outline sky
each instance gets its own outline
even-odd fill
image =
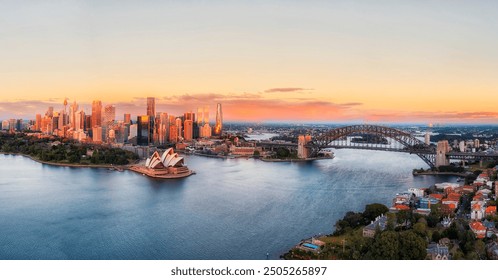
[[[0,1],[0,119],[13,118],[33,119],[36,113],[44,113],[49,105],[60,111],[64,97],[77,102],[89,113],[92,99],[115,105],[118,114],[128,112],[134,115],[146,113],[146,96],[156,97],[157,111],[179,114],[204,106],[210,106],[212,119],[217,102],[222,103],[225,121],[267,121],[344,122],[498,123],[498,1],[401,1],[397,0],[355,1],[258,1],[195,1],[89,1],[66,0],[52,1]]]

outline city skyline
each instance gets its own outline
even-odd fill
[[[4,52],[0,69],[0,119],[16,118],[35,119],[33,112],[44,112],[49,105],[57,109],[67,96],[70,105],[75,101],[88,113],[92,101],[97,99],[116,106],[116,114],[142,114],[148,96],[155,96],[157,110],[178,114],[208,104],[223,103],[223,118],[228,121],[380,122],[458,123],[498,123],[497,96],[498,82],[495,78],[498,71],[498,40],[493,34],[498,21],[495,16],[496,3],[487,0],[476,4],[455,1],[427,2],[406,2],[378,1],[374,3],[341,1],[295,3],[286,6],[284,1],[247,2],[169,3],[150,2],[145,10],[139,3],[108,1],[79,1],[51,2],[4,3],[0,13],[5,28],[1,40]]]

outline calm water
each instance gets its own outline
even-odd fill
[[[268,163],[250,159],[230,159],[226,160],[191,156],[186,158],[187,164],[198,173],[183,180],[154,180],[129,171],[121,172],[105,170],[46,166],[20,156],[0,155],[0,259],[265,259],[268,251],[271,258],[276,258],[300,240],[315,234],[333,232],[333,223],[348,211],[361,211],[367,203],[377,202],[389,204],[394,194],[410,187],[425,187],[441,181],[456,181],[455,177],[412,177],[411,170],[425,165],[418,157],[409,154],[350,150],[337,150],[335,159],[318,161],[313,163]]]

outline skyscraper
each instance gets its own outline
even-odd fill
[[[156,113],[155,112],[155,98],[153,97],[147,97],[147,115],[151,117],[155,117]]]
[[[83,130],[84,128],[85,118],[85,114],[83,110],[79,110],[79,111],[75,113],[74,129],[77,130]]]
[[[204,114],[203,116],[203,107],[199,107],[198,109],[197,107],[197,123],[199,127],[202,126],[203,118]]]
[[[222,132],[222,126],[223,128],[222,119],[222,108],[220,103],[217,104],[216,119],[216,123],[214,129],[214,134],[217,136],[221,136]]]
[[[184,121],[184,140],[187,141],[192,141],[193,135],[193,121],[188,119]]]
[[[41,114],[36,114],[36,121],[34,130],[36,131],[40,131],[41,127]]]
[[[151,117],[147,115],[137,116],[137,144],[139,145],[146,146],[150,144],[153,139],[154,121],[154,117]]]
[[[131,122],[131,115],[129,113],[125,113],[124,116],[124,123],[126,124],[130,124]]]
[[[204,108],[204,124],[209,123],[209,108],[210,107],[206,106]]]
[[[182,129],[183,131],[182,124],[182,120],[180,118],[176,118],[175,120],[175,124],[177,128],[177,139],[183,138],[182,137]]]
[[[113,125],[115,121],[115,106],[111,105],[107,105],[104,109],[104,113],[102,126],[108,127]]]
[[[70,111],[69,115],[70,121],[70,127],[74,129],[78,129],[76,127],[75,121],[76,117],[76,112],[77,112],[79,107],[75,100],[72,105],[70,107]]]
[[[102,124],[102,104],[100,100],[94,100],[92,103],[92,127],[101,126]]]
[[[164,144],[168,141],[169,129],[170,124],[169,123],[168,114],[164,112],[163,112],[159,114],[159,122],[158,135],[158,139],[160,144]]]

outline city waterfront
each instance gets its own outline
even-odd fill
[[[41,164],[22,156],[0,155],[0,228],[0,259],[265,259],[268,252],[271,259],[276,259],[303,238],[332,232],[334,223],[348,211],[361,211],[366,204],[376,202],[389,204],[393,195],[410,187],[426,187],[442,181],[456,182],[457,176],[412,176],[413,168],[424,167],[424,162],[415,155],[374,151],[337,150],[334,160],[293,163],[270,163],[252,159],[220,159],[191,156],[186,156],[186,164],[198,173],[182,180],[162,180],[152,179],[129,171],[119,172],[103,169],[60,167]]]

